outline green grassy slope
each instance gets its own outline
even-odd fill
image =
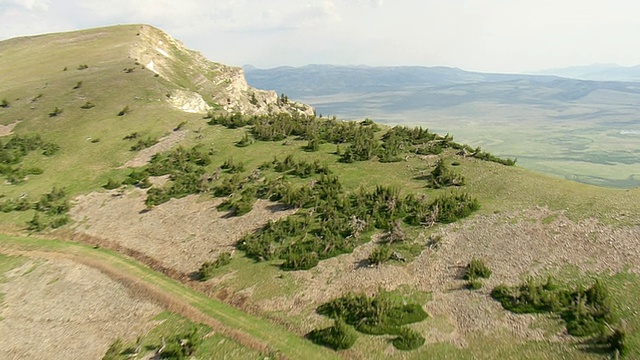
[[[60,145],[61,152],[50,159],[30,155],[25,164],[44,168],[44,175],[18,186],[0,185],[0,192],[12,197],[25,192],[36,195],[48,191],[52,185],[63,186],[72,194],[99,187],[108,171],[122,164],[134,154],[128,150],[131,144],[123,141],[123,137],[132,132],[138,132],[144,137],[159,137],[171,131],[179,123],[196,117],[175,109],[167,103],[165,94],[177,87],[134,64],[135,60],[128,57],[129,48],[136,39],[136,26],[122,26],[112,28],[72,33],[66,36],[50,35],[10,40],[0,43],[0,70],[3,80],[0,86],[0,98],[6,98],[11,106],[0,110],[0,124],[20,122],[13,131],[17,134],[39,133],[45,140]],[[87,110],[79,108],[89,100],[96,106]],[[53,117],[48,116],[56,107],[64,111],[60,115]],[[131,111],[124,116],[117,115],[127,105]],[[132,73],[125,73],[123,68],[136,68]],[[78,66],[87,64],[88,69],[78,70]],[[82,84],[79,89],[73,89],[81,80]]]

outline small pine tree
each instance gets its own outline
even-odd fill
[[[36,212],[31,220],[27,222],[28,227],[26,228],[31,231],[36,231],[36,232],[44,230],[46,228],[46,224],[40,217],[40,213]]]
[[[466,268],[464,278],[466,280],[475,280],[479,278],[488,278],[491,276],[492,272],[485,264],[482,260],[473,258]]]
[[[49,117],[55,117],[62,113],[63,111],[64,110],[57,107],[55,107],[53,111],[49,113]]]
[[[119,116],[123,116],[129,113],[130,111],[129,107],[128,105],[124,107],[117,115]]]
[[[367,260],[368,260],[369,264],[374,265],[378,265],[387,261],[391,258],[392,253],[392,249],[387,245],[378,246],[372,251]]]
[[[352,347],[357,339],[357,334],[355,330],[348,325],[341,319],[337,319],[332,327],[313,330],[308,336],[313,342],[336,350],[344,350]]]

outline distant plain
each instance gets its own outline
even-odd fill
[[[343,119],[360,119],[368,117],[377,122],[425,127],[440,133],[451,133],[460,141],[504,157],[517,158],[520,166],[537,171],[593,185],[618,188],[632,188],[640,186],[640,84],[631,82],[589,81],[548,76],[484,74],[471,73],[456,69],[403,67],[393,68],[340,67],[317,65],[301,68],[280,68],[268,70],[247,69],[247,79],[253,85],[281,89],[291,98],[313,105],[320,116],[336,116]],[[308,78],[307,73],[313,76],[305,83],[296,79]],[[337,82],[330,86],[333,77]]]

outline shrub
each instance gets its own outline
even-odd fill
[[[130,111],[128,104],[127,106],[125,106],[120,112],[119,111],[117,115],[119,116],[123,116],[129,113]]]
[[[75,89],[79,89],[82,85],[83,82],[82,81],[78,81],[74,87],[72,88]]]
[[[466,285],[466,288],[470,290],[477,290],[481,288],[482,288],[482,282],[478,279],[475,279],[468,281]]]
[[[232,174],[239,173],[244,171],[244,164],[242,163],[235,163],[232,157],[231,159],[226,160],[221,166],[222,169],[226,170],[230,173]]]
[[[464,185],[465,181],[463,176],[452,171],[445,165],[443,158],[439,158],[436,164],[436,166],[431,173],[428,182],[428,186],[437,189],[450,186],[460,186]]]
[[[145,205],[149,208],[166,202],[171,199],[170,195],[162,189],[156,188],[150,188],[147,193],[147,197],[145,200]]]
[[[414,350],[422,346],[425,342],[425,338],[418,332],[407,327],[401,327],[398,335],[392,342],[393,346],[397,349],[407,351]]]
[[[64,215],[56,216],[51,219],[49,223],[50,227],[55,229],[63,226],[68,223],[70,220],[69,216],[65,214]]]
[[[578,286],[576,290],[572,291],[565,286],[559,286],[555,284],[550,284],[549,278],[546,284],[539,284],[530,278],[526,283],[512,287],[501,285],[493,289],[491,296],[500,302],[505,309],[517,313],[534,313],[551,312],[559,314],[564,321],[569,334],[576,336],[586,336],[604,333],[612,320],[610,299],[606,288],[601,282],[597,281],[589,288],[585,290],[582,286]]]
[[[367,260],[368,260],[369,264],[373,265],[377,265],[383,263],[387,261],[391,258],[392,252],[391,246],[385,245],[378,246],[372,251]]]
[[[475,280],[479,278],[488,278],[491,276],[492,272],[486,265],[483,261],[479,259],[473,258],[467,266],[465,270],[464,279],[467,280]]]
[[[212,278],[214,274],[214,270],[223,266],[228,265],[231,261],[231,254],[228,252],[222,252],[214,262],[206,262],[202,264],[198,272],[199,280],[204,281],[208,280]]]
[[[253,140],[249,137],[249,133],[245,131],[245,135],[235,144],[237,147],[245,147],[253,143]]]
[[[8,108],[9,107],[9,103],[7,99],[5,98],[3,98],[0,102],[0,107],[4,108]]]
[[[400,326],[422,321],[428,316],[419,304],[407,304],[396,299],[391,298],[389,293],[381,292],[373,297],[369,297],[365,294],[358,294],[350,293],[340,298],[335,299],[316,308],[318,313],[335,319],[341,318],[348,324],[355,326],[357,330],[364,333],[380,335],[385,334],[398,334]]]
[[[55,154],[59,151],[60,147],[58,145],[51,143],[45,143],[41,145],[42,153],[45,156],[51,156]]]
[[[315,329],[308,334],[309,339],[313,341],[314,343],[328,347],[335,350],[344,350],[352,347],[357,339],[357,334],[355,330],[340,319],[336,319],[334,325],[328,328],[320,329]]]
[[[129,134],[124,137],[123,136],[123,140],[133,140],[139,137],[141,135],[137,132],[134,132]]]
[[[202,341],[202,337],[198,335],[198,329],[194,326],[188,333],[175,336],[167,342],[166,346],[162,354],[162,359],[173,360],[179,360],[191,358],[201,345]]]
[[[311,140],[310,138],[306,146],[303,147],[304,150],[310,152],[315,152],[319,150],[319,140],[316,138],[312,138]]]
[[[63,111],[64,110],[57,107],[55,107],[53,111],[49,113],[49,117],[55,117],[62,113]]]
[[[32,219],[27,222],[27,229],[30,231],[34,231],[38,232],[44,230],[47,226],[45,222],[41,219],[40,214],[39,212],[36,212],[32,218]]]
[[[317,253],[313,252],[309,253],[292,253],[284,256],[285,261],[281,267],[286,270],[307,270],[312,268],[316,266],[319,262],[319,258]]]
[[[86,103],[82,105],[79,107],[82,109],[90,109],[96,106],[95,105],[95,104],[90,101],[86,101],[88,102],[84,102]]]
[[[78,66],[77,69],[79,70],[83,70],[88,68],[89,66],[86,64],[82,64]]]
[[[122,183],[114,180],[111,178],[109,178],[106,184],[102,187],[107,190],[112,190],[118,188],[122,185]]]
[[[157,139],[148,137],[149,138],[143,139],[139,139],[137,143],[132,146],[131,146],[130,150],[133,151],[138,151],[143,149],[148,148],[158,143],[159,142]]]
[[[606,342],[609,346],[609,350],[615,353],[616,352],[623,357],[627,353],[626,334],[627,336],[626,330],[623,326],[619,326],[614,328],[611,334],[606,338]]]
[[[116,339],[109,347],[106,352],[102,359],[103,360],[115,360],[119,359],[119,355],[123,352],[124,348],[124,344],[121,339]]]

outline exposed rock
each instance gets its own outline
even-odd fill
[[[310,106],[292,101],[281,101],[275,91],[266,91],[253,88],[248,85],[242,68],[230,66],[209,61],[201,53],[187,49],[183,44],[160,30],[148,25],[142,25],[139,30],[139,40],[130,49],[130,56],[150,70],[166,80],[178,85],[185,90],[170,94],[169,101],[178,108],[190,112],[205,112],[211,108],[221,109],[230,112],[238,112],[249,115],[263,115],[271,113],[301,113],[313,116],[314,110]]]

